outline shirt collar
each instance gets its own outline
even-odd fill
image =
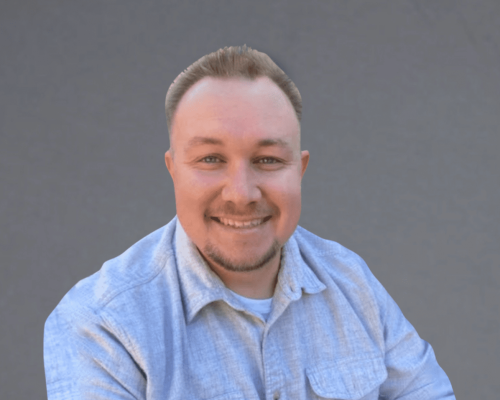
[[[212,302],[219,300],[223,300],[233,307],[238,308],[235,304],[229,290],[215,273],[211,269],[205,261],[194,244],[188,236],[176,216],[174,239],[173,245],[180,282],[182,299],[186,312],[187,323],[189,323],[203,307]],[[290,301],[298,300],[302,296],[302,292],[310,294],[318,293],[326,288],[300,255],[299,244],[297,240],[297,229],[283,247],[280,269],[274,297],[283,295]]]

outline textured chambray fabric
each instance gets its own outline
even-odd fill
[[[359,256],[335,242],[322,239],[299,226],[283,248],[281,265],[270,314],[266,322],[247,310],[206,264],[176,218],[170,223],[145,237],[121,255],[105,263],[99,271],[76,284],[64,297],[46,321],[44,336],[44,358],[48,396],[49,400],[74,399],[200,399],[223,400],[252,399],[402,399],[406,400],[455,399],[449,379],[437,362],[432,347],[420,338],[394,301]]]

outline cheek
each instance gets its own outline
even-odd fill
[[[288,173],[290,174],[285,174],[281,176],[278,176],[270,182],[270,186],[272,186],[276,192],[282,193],[284,197],[285,196],[289,196],[293,197],[300,196],[301,190],[301,182],[300,177],[298,177],[296,173]]]
[[[300,191],[294,191],[292,192],[288,192],[287,196],[282,199],[283,209],[283,213],[286,214],[286,221],[283,221],[287,224],[294,224],[300,215],[301,209],[301,198]]]
[[[194,171],[185,173],[181,177],[181,184],[184,186],[189,186],[198,188],[201,190],[209,190],[217,186],[220,182],[222,178],[221,174],[217,174],[212,171]]]
[[[212,198],[215,191],[216,191],[218,180],[212,177],[200,176],[200,174],[185,174],[179,175],[174,187],[178,208],[188,209],[190,208],[193,212],[193,207],[202,206]]]
[[[298,213],[300,214],[301,202],[301,191],[300,182],[294,177],[288,177],[281,180],[275,184],[269,187],[270,192],[270,196],[272,199],[280,209],[281,213],[287,215],[287,221],[290,216],[293,220],[293,216]]]

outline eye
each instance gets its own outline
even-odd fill
[[[213,156],[209,156],[202,158],[200,161],[208,164],[212,164],[216,163],[216,160],[221,160],[217,157]]]
[[[259,158],[258,162],[264,164],[274,164],[279,162],[280,161],[276,159],[271,157],[265,157],[260,159]]]

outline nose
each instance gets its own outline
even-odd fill
[[[228,171],[228,174],[226,178],[222,192],[222,200],[232,202],[236,205],[245,205],[254,202],[256,202],[263,196],[257,184],[257,178],[249,166],[244,162],[240,162]]]

